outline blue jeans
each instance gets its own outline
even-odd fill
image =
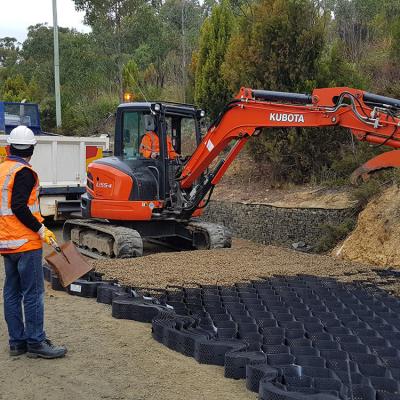
[[[18,345],[26,343],[31,344],[40,343],[46,338],[44,330],[44,280],[42,264],[42,249],[10,254],[3,254],[5,263],[5,280],[3,296],[4,296],[4,312],[9,334],[9,341],[10,345]]]

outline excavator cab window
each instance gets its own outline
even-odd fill
[[[192,118],[182,118],[181,123],[181,155],[184,157],[190,157],[196,149],[198,145],[196,137],[196,120]]]
[[[125,111],[123,115],[122,127],[123,137],[123,159],[136,159],[140,157],[139,148],[142,138],[145,133],[146,117],[149,117],[142,112],[134,111]]]

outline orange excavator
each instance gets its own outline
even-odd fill
[[[143,253],[143,240],[158,241],[180,248],[208,249],[231,247],[230,232],[221,225],[203,222],[198,219],[211,196],[213,190],[247,141],[267,128],[282,127],[316,127],[341,126],[349,129],[358,140],[394,148],[400,148],[400,100],[345,87],[315,89],[311,95],[242,88],[234,100],[229,103],[203,137],[201,129],[201,122],[205,115],[204,111],[191,105],[162,102],[140,102],[123,104],[118,107],[116,117],[114,156],[97,160],[89,165],[86,191],[81,200],[82,219],[72,219],[64,222],[64,239],[71,240],[85,253],[94,257],[106,256],[120,258],[139,256]],[[400,166],[400,151],[393,150],[381,154],[357,169],[353,175],[353,181],[377,169]],[[144,158],[139,151],[142,138],[149,131],[156,133],[159,139],[159,152],[152,158]],[[173,159],[168,157],[168,141],[172,142],[175,152],[180,155],[185,141],[190,139],[188,132],[193,132],[197,147],[188,157],[178,156]]]

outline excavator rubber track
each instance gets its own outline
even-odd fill
[[[188,224],[188,229],[192,230],[195,233],[201,233],[206,239],[206,240],[203,246],[194,246],[198,249],[211,249],[226,248],[230,248],[232,244],[232,234],[225,226],[207,222],[201,221],[190,221]]]
[[[124,258],[139,257],[143,255],[143,241],[141,235],[137,231],[133,229],[104,222],[80,219],[72,219],[65,222],[63,230],[63,234],[64,240],[70,240],[81,249],[82,253],[93,258]]]

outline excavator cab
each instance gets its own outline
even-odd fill
[[[200,121],[205,114],[191,105],[159,102],[150,103],[146,102],[140,103],[123,103],[117,108],[115,135],[114,156],[98,160],[88,166],[88,175],[87,192],[82,198],[82,213],[85,218],[97,217],[112,220],[150,220],[162,214],[169,213],[173,216],[180,213],[182,206],[179,183],[175,180],[191,155],[181,153],[189,142],[193,143],[193,149],[197,148],[201,141]],[[153,139],[144,146],[143,142],[146,135],[150,135]],[[171,148],[175,156],[171,158]]]

